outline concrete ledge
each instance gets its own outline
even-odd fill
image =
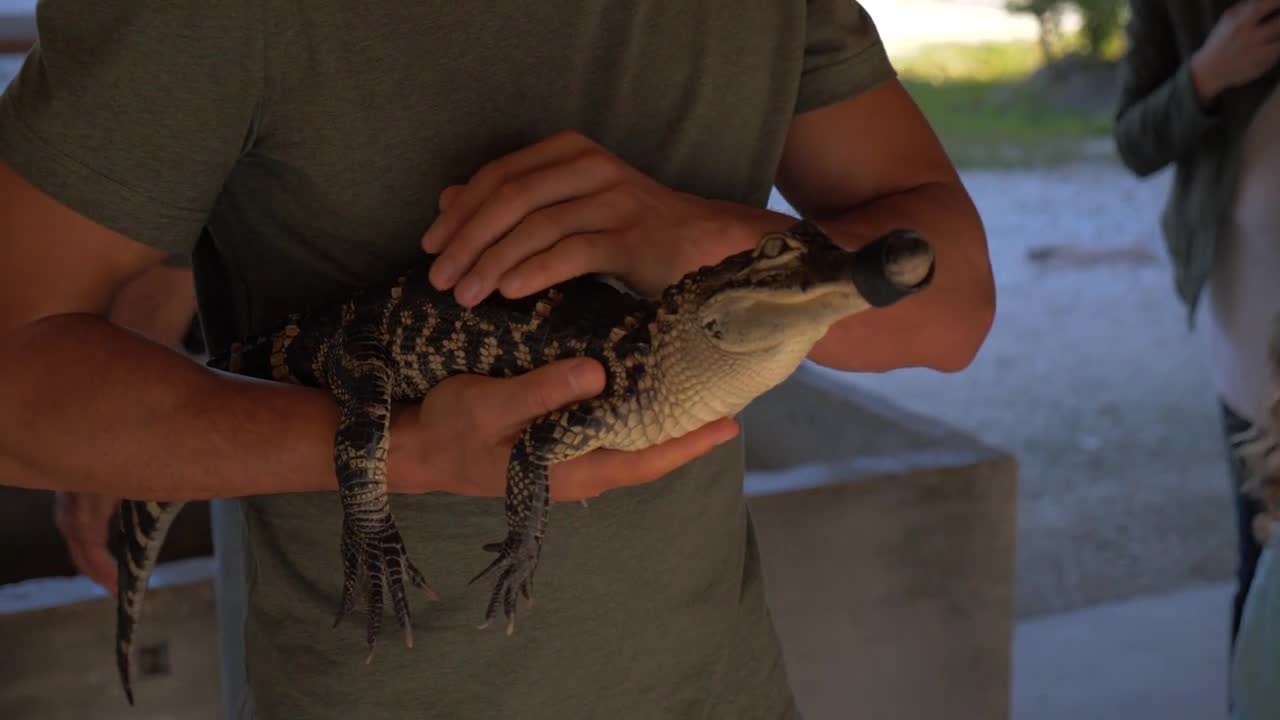
[[[940,423],[910,413],[805,366],[791,380],[760,399],[742,415],[748,450],[747,494],[760,543],[769,598],[793,685],[807,720],[865,718],[980,720],[1005,720],[1009,715],[1016,466],[1012,458]],[[0,656],[0,718],[80,719],[88,706],[102,720],[218,719],[221,700],[211,558],[162,563],[153,579],[138,645],[152,669],[135,683],[138,706],[130,709],[119,688],[113,662],[114,602],[85,578],[44,578],[0,587],[0,634],[8,648],[22,648]]]
[[[752,405],[741,417],[749,451],[747,492],[761,547],[768,595],[793,685],[807,720],[865,718],[980,720],[1008,719],[1013,631],[1016,463],[1013,457],[943,424],[913,414],[805,366],[793,378]]]
[[[129,706],[120,687],[113,657],[116,602],[85,577],[37,579],[0,587],[0,634],[6,651],[0,654],[0,717],[9,720],[82,720],[88,711],[95,720],[221,720],[221,695],[214,614],[214,595],[210,557],[161,564],[153,575],[145,610],[146,620],[137,637],[134,684],[136,707]]]

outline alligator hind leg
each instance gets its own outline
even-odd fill
[[[132,705],[134,701],[131,682],[131,649],[149,579],[172,522],[184,506],[185,502],[147,502],[126,500],[121,503],[116,531],[121,540],[118,564],[117,616],[116,633],[116,658],[120,680],[128,702]]]
[[[550,508],[549,468],[551,464],[569,459],[595,447],[600,423],[586,412],[587,404],[548,415],[530,425],[515,444],[509,460],[505,501],[508,532],[503,542],[484,545],[484,550],[497,553],[497,557],[469,582],[473,583],[499,568],[481,629],[490,625],[500,607],[507,622],[506,633],[513,634],[518,596],[522,595],[532,604],[532,581],[539,561]]]
[[[391,375],[389,357],[384,347],[372,338],[344,343],[345,352],[330,360],[329,385],[340,406],[340,417],[334,445],[335,463],[343,512],[343,525],[340,548],[344,572],[342,595],[334,623],[335,628],[355,607],[357,595],[362,595],[367,613],[368,662],[372,658],[382,623],[384,585],[408,647],[413,645],[411,618],[404,584],[405,578],[436,600],[436,594],[410,559],[391,512],[387,488],[387,457],[391,408]]]
[[[490,625],[500,604],[507,622],[507,635],[514,632],[517,593],[524,595],[527,600],[531,600],[531,583],[539,558],[550,506],[548,465],[531,457],[524,440],[516,443],[509,462],[506,496],[506,512],[508,533],[504,541],[485,545],[484,550],[498,553],[497,557],[469,582],[474,583],[497,568],[501,567],[489,600],[482,629]]]

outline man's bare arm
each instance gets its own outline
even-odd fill
[[[337,426],[337,406],[324,391],[239,377],[207,369],[177,352],[110,323],[103,316],[121,284],[161,259],[162,254],[108,230],[64,208],[0,164],[0,470],[22,468],[0,482],[34,488],[91,492],[134,499],[200,499],[336,489],[332,447]],[[438,384],[421,404],[395,409],[388,462],[389,486],[394,493],[444,492],[492,497],[504,494],[507,461],[517,434],[534,418],[598,394],[604,386],[603,368],[593,360],[563,360],[512,378],[455,377]],[[659,445],[634,452],[596,451],[551,468],[554,501],[589,498],[616,487],[653,481],[736,435],[737,425],[726,418]]]
[[[65,208],[0,163],[0,453],[7,466],[24,470],[5,474],[6,482],[30,487],[95,492],[140,499],[203,498],[335,488],[330,448],[337,417],[333,402],[319,391],[248,380],[207,370],[178,353],[110,323],[105,318],[119,287],[163,258],[163,253],[121,236]]]
[[[995,294],[984,229],[974,205],[932,129],[900,83],[894,80],[847,100],[797,116],[792,124],[775,183],[781,193],[801,215],[815,220],[842,246],[859,247],[886,230],[904,226],[917,230],[933,244],[938,264],[932,287],[890,307],[852,316],[833,327],[809,355],[818,364],[849,371],[876,372],[906,367],[926,367],[946,372],[960,371],[971,362],[988,333],[994,317]],[[740,247],[707,247],[704,262],[712,262],[733,251],[749,247],[762,231],[781,229],[783,221],[773,212],[758,211],[748,223],[753,231],[725,241]]]
[[[165,265],[156,265],[136,277],[115,296],[108,317],[115,324],[134,331],[147,338],[171,348],[180,348],[197,310],[193,277],[191,268]]]

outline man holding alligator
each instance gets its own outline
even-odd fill
[[[0,472],[23,485],[143,499],[237,498],[245,520],[246,593],[245,657],[253,704],[229,709],[236,717],[576,717],[793,717],[796,713],[766,609],[742,486],[741,439],[728,418],[646,451],[594,453],[552,468],[553,499],[597,498],[588,509],[564,507],[538,573],[540,592],[555,595],[515,637],[475,631],[477,596],[463,586],[501,525],[504,466],[516,432],[537,416],[601,391],[604,375],[596,363],[566,361],[512,379],[454,378],[394,417],[389,465],[398,523],[442,600],[412,597],[419,642],[411,649],[384,642],[374,663],[362,665],[363,632],[329,627],[340,590],[335,551],[341,530],[332,449],[337,409],[324,392],[210,371],[102,319],[118,287],[173,252],[191,255],[209,347],[276,325],[288,312],[342,297],[420,262],[424,250],[443,253],[433,280],[468,305],[492,290],[518,296],[579,273],[613,273],[643,293],[753,244],[794,219],[763,209],[772,184],[843,246],[859,246],[890,227],[911,226],[933,242],[939,271],[930,289],[892,307],[858,315],[834,327],[810,355],[817,363],[857,372],[919,366],[954,372],[968,364],[990,328],[994,296],[982,225],[949,160],[893,73],[869,17],[845,0],[778,3],[744,14],[737,3],[540,3],[475,11],[463,3],[401,6],[123,0],[97,5],[43,0],[40,42],[0,106]]]

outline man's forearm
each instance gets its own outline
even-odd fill
[[[334,402],[322,391],[232,376],[208,370],[175,351],[147,341],[92,314],[52,316],[10,332],[0,343],[0,468],[14,467],[23,471],[4,475],[3,482],[43,489],[96,492],[135,499],[199,499],[335,489],[332,446],[338,416]]]
[[[859,248],[889,230],[907,226],[931,241],[936,255],[937,271],[930,289],[887,308],[856,314],[833,327],[808,356],[816,363],[847,371],[878,372],[907,367],[927,367],[943,371],[957,371],[970,363],[988,333],[993,320],[995,304],[994,285],[986,250],[985,233],[978,213],[963,186],[957,181],[930,183],[882,197],[855,208],[818,210],[810,215],[836,242],[847,248]],[[709,263],[752,246],[764,232],[783,230],[796,219],[770,210],[740,208],[734,213],[745,232],[723,232],[703,249],[696,263]]]
[[[810,353],[810,359],[820,364],[849,371],[880,372],[906,367],[924,367],[947,372],[960,371],[972,361],[990,331],[995,311],[994,285],[982,222],[967,193],[958,181],[927,184],[882,198],[839,214],[815,218],[839,244],[857,248],[891,229],[905,227],[917,231],[932,244],[937,269],[929,288],[892,306],[854,315],[835,325]]]

